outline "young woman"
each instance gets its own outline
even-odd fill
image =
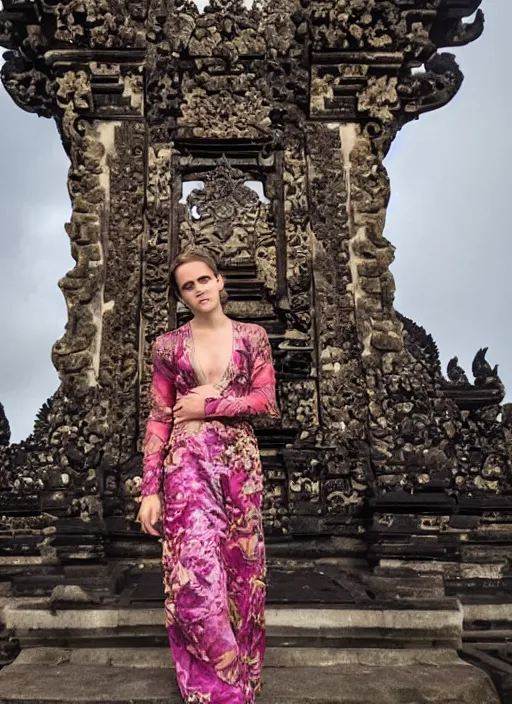
[[[265,552],[261,517],[262,471],[257,442],[249,418],[261,414],[278,417],[275,395],[275,376],[267,334],[261,326],[231,320],[223,313],[224,281],[213,258],[198,249],[178,257],[170,268],[175,295],[193,312],[192,321],[157,338],[154,349],[151,408],[146,430],[141,504],[139,519],[146,534],[159,535],[156,525],[162,523],[166,622],[180,690],[186,703],[251,704],[259,690],[265,642]]]

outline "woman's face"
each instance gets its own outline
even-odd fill
[[[195,314],[203,314],[211,312],[221,305],[220,294],[224,287],[224,281],[220,274],[217,278],[214,273],[206,263],[199,261],[193,261],[181,265],[176,269],[175,276],[180,295],[183,301],[191,310]]]

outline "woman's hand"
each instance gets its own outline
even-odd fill
[[[160,497],[157,493],[149,496],[143,497],[137,519],[141,524],[142,530],[146,533],[158,537],[162,536],[154,526],[161,521],[162,515],[162,510]]]
[[[173,417],[175,423],[181,423],[196,420],[204,419],[205,399],[212,397],[218,397],[220,394],[214,385],[202,385],[192,389],[176,403],[173,409]]]

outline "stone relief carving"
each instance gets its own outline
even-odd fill
[[[225,158],[215,169],[206,176],[204,188],[193,190],[187,198],[185,216],[181,229],[181,244],[186,248],[195,246],[204,247],[213,251],[225,265],[238,266],[255,262],[260,237],[265,237],[265,231],[268,227],[265,222],[268,218],[256,192],[244,184],[247,179],[243,172],[232,168]]]
[[[9,424],[0,405],[0,513],[18,536],[61,525],[66,537],[57,540],[42,531],[37,549],[63,561],[79,554],[92,558],[131,549],[151,555],[147,542],[136,543],[134,521],[141,468],[140,444],[151,376],[151,350],[155,337],[179,322],[169,288],[169,262],[178,250],[194,244],[208,247],[221,256],[231,293],[230,312],[238,318],[262,322],[269,330],[278,378],[282,424],[258,427],[266,470],[265,517],[267,531],[275,536],[335,535],[357,542],[366,534],[376,557],[394,549],[385,539],[389,517],[409,506],[411,540],[428,528],[423,515],[434,495],[448,506],[465,501],[478,521],[510,491],[511,421],[497,369],[488,365],[484,348],[475,357],[472,384],[454,357],[444,378],[435,342],[423,329],[394,309],[393,245],[383,236],[390,186],[383,161],[400,127],[424,112],[445,105],[461,87],[462,75],[453,57],[437,50],[474,41],[483,29],[482,13],[464,22],[479,7],[477,0],[447,0],[443,3],[363,0],[278,0],[246,8],[240,0],[212,0],[203,14],[188,0],[121,1],[45,0],[37,5],[5,1],[0,16],[0,43],[8,49],[1,81],[19,107],[55,119],[70,160],[69,189],[74,214],[66,228],[76,265],[59,281],[70,313],[66,330],[52,350],[61,385],[42,410],[28,440],[9,445]],[[180,203],[186,181],[203,181]],[[263,184],[265,203],[247,183],[252,179]],[[427,530],[442,530],[442,520]]]

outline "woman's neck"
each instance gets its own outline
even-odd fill
[[[197,329],[218,329],[223,327],[229,319],[226,315],[221,307],[216,309],[205,314],[196,313],[193,318],[193,326]]]

